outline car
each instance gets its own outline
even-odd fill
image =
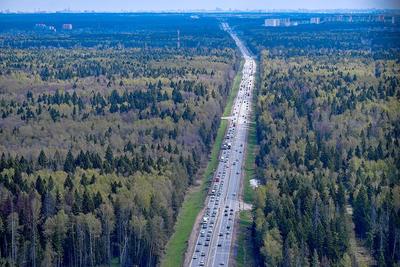
[[[198,241],[197,245],[202,245],[202,242],[200,241]]]
[[[224,262],[221,262],[220,265],[223,266],[225,265]]]
[[[208,247],[209,246],[209,242],[205,242],[204,246]]]
[[[201,256],[204,257],[205,256],[205,252],[203,252],[205,251],[201,252]]]
[[[219,232],[219,236],[222,237],[223,235],[222,231],[220,234]]]
[[[200,249],[198,248],[196,248],[195,252],[200,252]]]
[[[196,260],[197,258],[196,254],[195,256],[194,254],[193,259]]]
[[[218,243],[218,247],[221,247],[223,245],[220,243]]]
[[[204,266],[205,265],[204,261],[201,261],[199,265],[200,266]]]

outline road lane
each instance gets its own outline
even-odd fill
[[[224,141],[224,145],[221,149],[219,163],[213,179],[212,185],[200,231],[198,235],[190,266],[227,266],[229,263],[230,251],[232,244],[232,236],[235,218],[239,208],[240,181],[242,174],[242,169],[244,162],[244,154],[247,136],[247,126],[251,111],[251,102],[255,76],[256,67],[255,62],[247,49],[226,22],[221,25],[231,36],[240,50],[245,61],[242,72],[242,78],[239,90],[234,102],[233,108],[229,120],[229,126]]]

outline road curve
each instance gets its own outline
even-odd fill
[[[246,142],[248,131],[248,119],[250,118],[252,93],[253,93],[256,65],[248,50],[233,31],[232,31],[227,23],[222,23],[223,29],[229,33],[240,50],[245,61],[243,66],[242,75],[239,91],[235,99],[233,108],[229,118],[229,126],[225,138],[223,147],[221,147],[219,164],[213,178],[212,186],[203,219],[202,219],[193,254],[191,255],[190,266],[228,266],[232,241],[232,236],[235,218],[240,208],[239,205],[240,181],[242,174],[242,168],[244,164]]]

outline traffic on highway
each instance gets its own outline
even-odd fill
[[[229,125],[226,133],[224,142],[220,152],[220,160],[216,171],[214,174],[204,214],[190,263],[190,266],[228,266],[233,237],[235,217],[240,208],[239,205],[239,197],[242,172],[242,167],[244,162],[248,123],[251,112],[251,102],[255,76],[256,65],[248,50],[234,32],[232,31],[227,23],[222,23],[222,28],[229,33],[240,50],[245,61],[243,66],[241,83],[229,119]]]

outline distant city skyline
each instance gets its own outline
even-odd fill
[[[88,0],[84,1],[78,0],[41,0],[37,1],[31,0],[0,0],[0,10],[9,10],[13,12],[19,11],[24,12],[32,12],[45,11],[52,12],[64,10],[79,11],[104,11],[108,12],[133,11],[159,11],[178,10],[182,11],[199,10],[214,10],[218,8],[222,10],[292,10],[305,9],[312,10],[335,9],[400,9],[400,1],[396,0],[337,0],[333,1],[313,0],[282,0],[278,1],[262,0],[255,0],[251,1],[241,0],[234,1],[224,0],[204,0],[200,1],[190,0],[174,0],[170,1],[162,0],[138,1],[114,0],[110,1],[100,0]]]

